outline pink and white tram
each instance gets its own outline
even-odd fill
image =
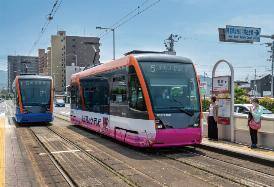
[[[155,147],[178,146],[200,144],[202,139],[201,128],[201,120],[202,118],[201,105],[197,75],[192,61],[186,58],[176,56],[160,54],[140,54],[136,55],[129,55],[117,60],[112,61],[86,70],[72,75],[71,82],[71,122],[76,125],[79,125],[114,138],[118,140],[137,147]]]

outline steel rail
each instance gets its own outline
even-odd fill
[[[74,187],[78,186],[74,180],[72,178],[64,169],[54,157],[53,155],[45,145],[38,137],[35,133],[31,128],[30,126],[29,129],[31,133],[34,138],[38,143],[45,151],[47,155],[48,155],[50,159],[61,174],[69,185],[72,187]]]

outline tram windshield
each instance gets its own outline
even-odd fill
[[[23,80],[19,80],[20,87],[20,91],[23,105],[26,106],[48,106],[50,105],[51,87],[51,81],[49,80],[35,79],[37,80],[31,79],[21,79]]]
[[[192,115],[196,112],[200,112],[200,102],[197,85],[197,80],[193,65],[189,63],[181,63],[159,62],[140,62],[141,68],[144,74],[145,79],[148,85],[154,112],[158,113],[167,112],[183,112],[187,114]]]

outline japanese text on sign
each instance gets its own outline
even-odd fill
[[[247,42],[260,42],[260,37],[261,29],[259,28],[248,27],[234,26],[227,25],[225,31],[225,38],[227,41],[232,40],[232,41]]]

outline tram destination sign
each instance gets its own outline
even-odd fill
[[[261,28],[250,27],[246,27],[238,26],[227,25],[226,28],[219,28],[219,37],[220,41],[227,42],[245,43],[249,43],[260,42],[260,40]]]

